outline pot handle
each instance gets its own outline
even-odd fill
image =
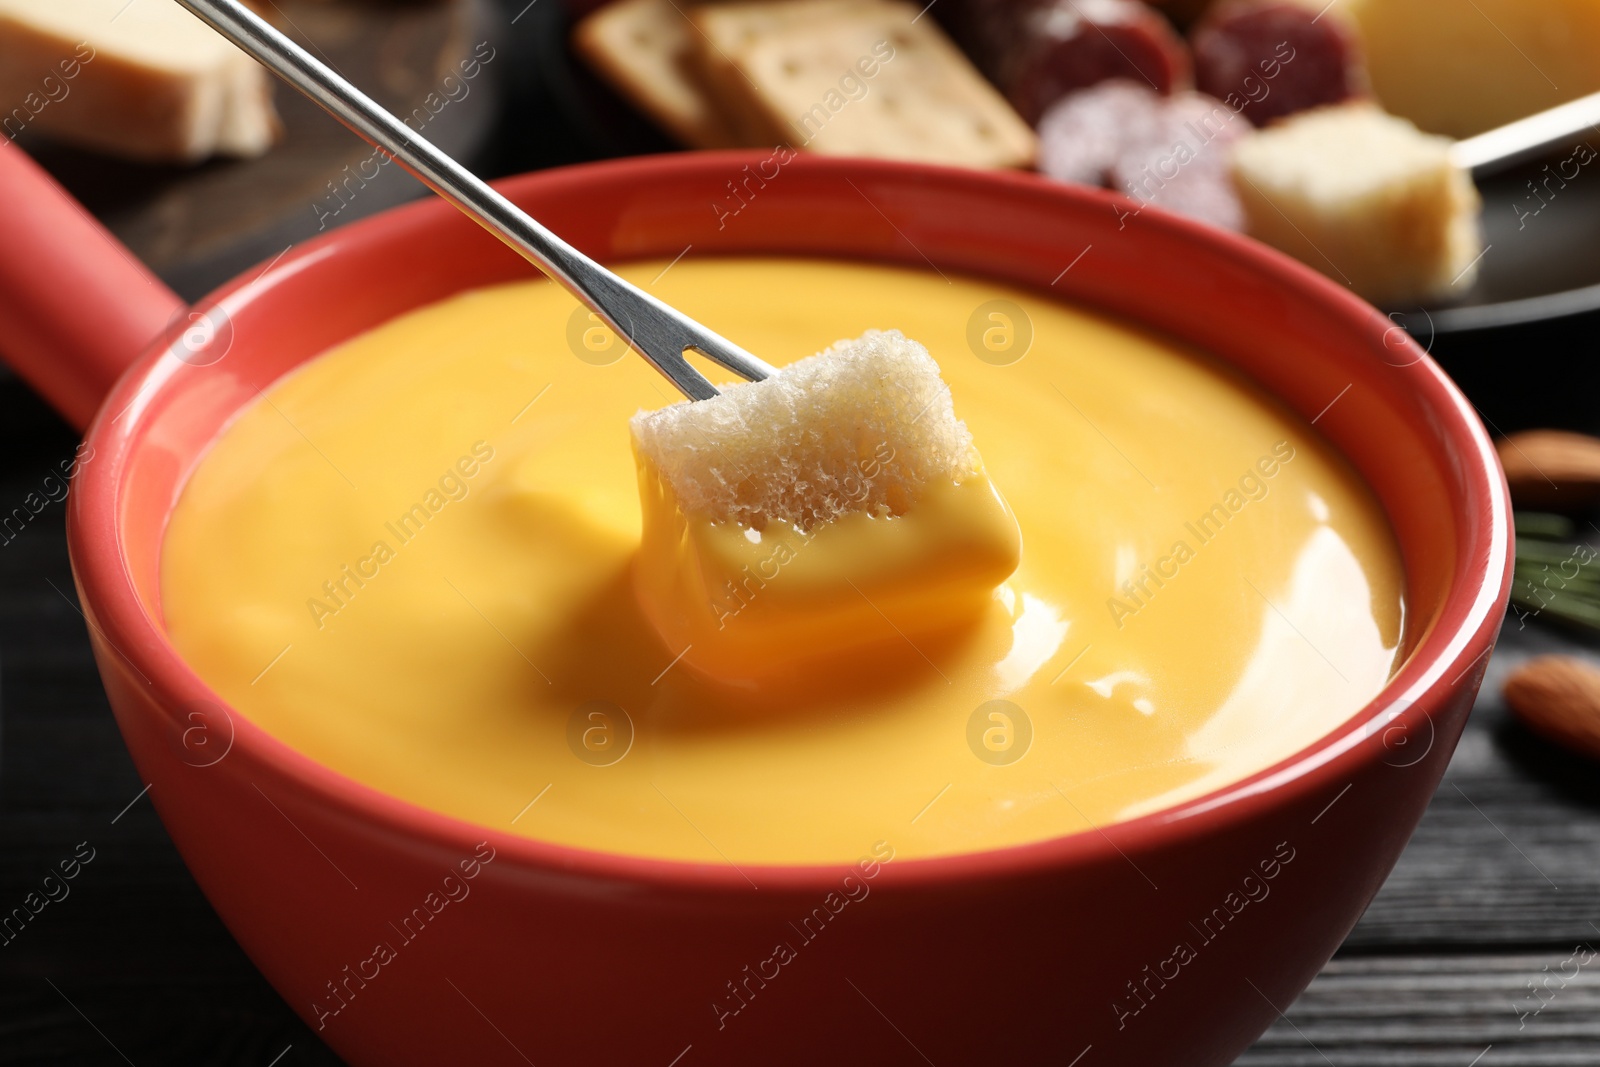
[[[0,137],[0,356],[78,430],[84,431],[107,393],[127,366],[174,322],[186,305],[9,138]]]

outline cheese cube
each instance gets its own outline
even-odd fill
[[[639,603],[670,653],[703,674],[736,683],[768,678],[859,649],[958,624],[979,614],[1020,559],[1020,536],[1014,518],[983,470],[967,429],[954,413],[949,391],[926,349],[894,331],[874,332],[790,365],[765,382],[728,385],[718,397],[637,415],[632,423],[643,514],[642,545],[633,576]]]
[[[1481,201],[1469,175],[1449,160],[1450,139],[1420,133],[1412,124],[1364,103],[1304,112],[1238,143],[1233,152],[1234,178],[1245,211],[1247,232],[1311,265],[1376,304],[1395,307],[1446,299],[1471,287],[1482,248],[1478,220]]]

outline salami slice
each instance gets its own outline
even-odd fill
[[[1071,94],[1054,103],[1040,122],[1040,169],[1049,176],[1062,180],[1108,187],[1135,199],[1232,229],[1242,229],[1244,216],[1230,174],[1229,147],[1251,128],[1235,109],[1214,98],[1190,91],[1164,97],[1143,85],[1116,79]]]
[[[1367,81],[1359,44],[1351,31],[1335,14],[1320,14],[1291,0],[1227,0],[1208,14],[1193,35],[1196,85],[1201,91],[1234,104],[1257,126],[1302,110],[1340,102],[1365,94]]]
[[[1108,186],[1143,203],[1147,203],[1233,230],[1244,229],[1244,214],[1231,177],[1230,146],[1251,130],[1246,120],[1224,102],[1195,91],[1160,100],[1154,122],[1142,128],[1125,145],[1108,172]]]
[[[1131,143],[1145,136],[1157,126],[1163,97],[1144,85],[1117,78],[1064,96],[1047,110],[1038,126],[1040,142],[1039,170],[1058,180],[1098,186],[1108,185],[1113,166]]]
[[[1114,78],[1129,79],[1164,94],[1192,86],[1192,66],[1186,44],[1160,12],[1138,0],[964,0],[950,16],[952,29],[974,54],[975,59],[1030,124],[1036,124],[1050,104],[1070,93]]]

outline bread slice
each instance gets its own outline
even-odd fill
[[[926,485],[938,479],[959,481],[977,463],[969,430],[954,414],[950,393],[927,349],[895,330],[873,331],[786,366],[766,381],[732,383],[714,398],[636,414],[631,424],[636,453],[670,486],[685,514],[762,529],[772,522],[807,530],[856,510],[888,516],[906,512]]]
[[[868,156],[981,167],[1009,167],[1030,165],[1036,154],[1035,135],[919,6],[897,0],[789,0],[785,4],[760,0],[703,6],[691,14],[703,34],[702,53],[729,105],[755,114],[789,145],[826,154]]]
[[[615,0],[579,21],[571,38],[578,53],[617,90],[684,144],[698,148],[732,147],[744,143],[735,128],[716,105],[700,67],[695,39],[699,33],[673,0]]]
[[[271,100],[271,78],[264,69],[172,0],[0,0],[0,99],[11,106],[0,118],[5,134],[13,138],[32,128],[52,137],[121,156],[150,161],[193,162],[215,155],[254,157],[268,150],[280,128]]]
[[[1233,170],[1249,233],[1342,282],[1375,304],[1397,307],[1446,299],[1471,287],[1482,248],[1478,219],[1481,201],[1469,175],[1450,161],[1450,139],[1421,133],[1414,125],[1368,104],[1348,104],[1303,112],[1237,143],[1233,153]]]
[[[271,147],[281,129],[272,102],[272,78],[259,64],[171,0],[0,0],[0,100],[17,102],[0,119],[6,135],[14,138],[27,128],[110,154],[161,162],[196,162],[212,155],[255,157]]]

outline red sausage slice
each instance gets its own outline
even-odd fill
[[[1118,78],[1069,94],[1047,109],[1038,126],[1040,141],[1039,170],[1055,179],[1089,185],[1108,185],[1113,167],[1131,142],[1147,138],[1157,124],[1162,97],[1144,85]]]
[[[1335,14],[1322,13],[1288,0],[1227,0],[1209,13],[1193,35],[1196,84],[1201,91],[1236,105],[1258,126],[1301,110],[1343,101],[1365,94],[1367,81],[1359,45],[1353,34]]]
[[[1245,223],[1243,210],[1232,181],[1229,146],[1250,130],[1247,121],[1221,100],[1192,91],[1161,100],[1154,124],[1145,128],[1119,154],[1108,175],[1108,186],[1143,203],[1149,203],[1229,229],[1242,231]]]
[[[1040,122],[1040,170],[1059,180],[1109,187],[1130,197],[1232,229],[1242,229],[1244,216],[1230,177],[1229,146],[1250,129],[1248,122],[1224,102],[1192,91],[1165,97],[1144,86],[1118,79],[1067,95],[1053,105]]]
[[[972,50],[978,62],[1030,124],[1036,124],[1048,106],[1069,93],[1114,78],[1126,78],[1164,94],[1192,86],[1192,66],[1185,43],[1162,14],[1139,0],[966,0],[950,19],[957,35]]]

